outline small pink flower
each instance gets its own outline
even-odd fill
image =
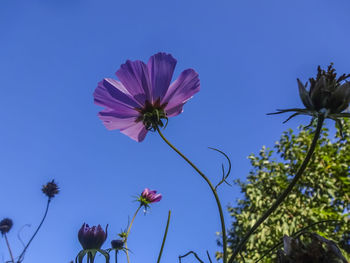
[[[150,190],[149,188],[145,188],[138,199],[142,206],[148,207],[149,205],[149,204],[158,202],[162,199],[162,195],[161,194],[157,194],[157,191],[155,190]]]

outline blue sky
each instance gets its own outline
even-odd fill
[[[1,92],[0,167],[1,184],[0,199],[0,218],[9,217],[14,220],[14,226],[9,237],[16,255],[22,248],[15,234],[26,224],[33,224],[21,232],[24,240],[28,239],[42,216],[46,200],[40,191],[41,185],[54,178],[61,186],[61,193],[54,199],[46,222],[27,253],[25,262],[46,262],[55,263],[70,262],[80,249],[76,234],[83,223],[110,225],[107,245],[127,223],[137,206],[133,198],[146,187],[159,190],[163,195],[163,200],[153,206],[146,216],[141,214],[136,219],[129,241],[132,262],[154,262],[158,255],[168,210],[172,209],[172,218],[162,262],[175,262],[180,255],[194,249],[203,259],[207,249],[213,257],[217,249],[215,232],[221,229],[214,199],[207,186],[194,171],[169,148],[157,134],[148,134],[144,142],[138,144],[117,131],[107,131],[96,115],[101,108],[93,104],[92,94],[98,82],[105,77],[114,77],[115,72],[127,59],[147,61],[150,56],[160,51],[171,53],[178,61],[174,77],[186,68],[194,68],[200,75],[201,91],[185,105],[183,114],[170,119],[164,134],[214,181],[219,180],[223,158],[218,154],[207,149],[208,145],[221,149],[232,158],[232,179],[244,179],[250,168],[247,155],[258,152],[262,145],[272,146],[285,129],[308,123],[307,117],[298,117],[283,125],[284,116],[265,116],[277,108],[302,107],[297,91],[296,77],[304,81],[315,74],[317,65],[325,66],[334,61],[338,73],[350,72],[349,0],[244,1],[140,0],[121,1],[113,0],[41,0],[2,0],[0,4],[0,77]],[[222,187],[219,191],[224,206],[235,201],[240,196],[239,187]],[[9,259],[4,240],[0,238],[0,260]],[[227,226],[230,218],[226,212]],[[333,122],[326,122],[330,128]]]

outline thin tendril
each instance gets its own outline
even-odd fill
[[[210,149],[216,151],[220,153],[227,159],[229,168],[228,169],[227,173],[225,173],[224,169],[224,165],[222,165],[222,170],[223,174],[222,179],[215,187],[216,190],[221,184],[225,182],[227,184],[231,186],[226,180],[230,174],[232,166],[230,158],[222,151],[218,149],[210,147],[207,147]]]
[[[39,225],[31,238],[23,250],[19,257],[17,262],[20,263],[22,260],[26,251],[33,240],[37,234],[46,218],[48,211],[51,200],[51,198],[48,198],[46,209],[43,217]]]
[[[194,251],[189,251],[189,252],[182,256],[179,256],[179,263],[181,263],[181,258],[187,257],[188,255],[193,254],[194,256],[199,262],[204,263]]]
[[[275,202],[265,213],[254,225],[248,232],[244,237],[237,247],[234,251],[228,262],[229,263],[233,263],[233,261],[237,255],[245,245],[249,238],[254,232],[278,207],[290,193],[295,185],[302,175],[306,168],[311,158],[316,146],[319,137],[321,132],[322,127],[324,120],[324,115],[320,115],[318,118],[316,130],[310,147],[304,160],[292,181],[286,189],[282,193]]]
[[[215,198],[219,212],[221,224],[222,237],[223,241],[223,263],[227,263],[227,241],[225,225],[222,207],[217,193],[215,188],[212,184],[210,180],[182,153],[166,139],[160,130],[158,126],[157,125],[157,130],[162,139],[177,153],[189,164],[194,168],[201,177],[206,181],[210,188]]]
[[[25,245],[23,241],[23,240],[20,235],[24,228],[25,227],[29,227],[32,225],[28,224],[25,224],[24,227],[23,225],[19,231],[18,230],[17,237],[23,246],[24,248],[25,246]]]
[[[206,251],[207,255],[208,258],[210,263],[212,263],[212,261],[209,253],[208,250]]]

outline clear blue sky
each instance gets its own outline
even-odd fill
[[[306,79],[314,75],[318,64],[325,66],[334,61],[338,73],[350,72],[349,34],[350,20],[350,2],[346,0],[300,0],[286,1],[258,0],[236,1],[151,0],[147,1],[89,0],[0,0],[0,84],[1,88],[0,171],[1,180],[0,203],[0,218],[11,217],[15,222],[9,238],[17,255],[21,247],[16,235],[24,224],[32,224],[32,228],[25,228],[22,232],[23,239],[28,239],[41,217],[46,200],[40,191],[41,185],[53,178],[59,183],[62,192],[54,199],[46,222],[27,253],[25,262],[69,263],[80,249],[76,234],[82,223],[110,225],[107,245],[126,224],[138,205],[131,200],[146,187],[159,190],[163,195],[163,200],[153,206],[146,216],[141,215],[136,219],[129,241],[132,262],[155,262],[160,246],[168,209],[173,215],[162,262],[177,262],[177,256],[191,250],[197,251],[203,259],[207,248],[213,257],[217,249],[215,232],[221,230],[215,203],[207,186],[193,170],[163,143],[157,134],[148,134],[144,142],[137,143],[117,131],[107,131],[96,115],[101,108],[93,104],[92,94],[98,82],[105,77],[113,77],[116,70],[128,59],[148,60],[151,55],[160,51],[171,53],[178,61],[174,77],[187,68],[193,68],[200,74],[201,90],[184,108],[184,113],[171,119],[164,134],[215,181],[219,179],[221,162],[225,160],[218,154],[207,149],[208,146],[220,148],[231,157],[233,166],[231,180],[238,178],[244,179],[250,168],[247,155],[258,152],[262,145],[273,146],[283,130],[308,123],[308,118],[299,117],[283,125],[284,116],[265,116],[277,108],[302,107],[298,97],[296,78]],[[240,194],[238,186],[221,188],[219,192],[224,206],[235,201]],[[0,238],[0,260],[9,259],[4,240]],[[226,212],[227,225],[230,220]]]

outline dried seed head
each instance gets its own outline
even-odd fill
[[[306,94],[303,94],[302,101],[307,108],[310,108],[307,105],[306,101],[311,101],[312,106],[311,108],[317,111],[319,111],[323,108],[329,110],[330,113],[339,113],[346,109],[349,104],[350,100],[350,86],[348,82],[343,83],[350,77],[350,74],[343,74],[338,78],[332,63],[328,66],[327,71],[322,69],[318,66],[316,79],[312,78],[309,79],[311,85],[309,93],[309,98],[303,98]]]
[[[54,181],[53,179],[50,183],[49,181],[46,185],[43,185],[42,190],[43,193],[50,198],[52,198],[59,193],[59,189],[57,185]]]
[[[13,221],[9,218],[4,218],[4,219],[0,221],[0,231],[3,236],[4,234],[9,232],[13,225]]]

